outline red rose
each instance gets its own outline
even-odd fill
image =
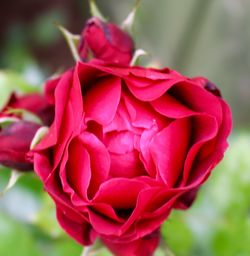
[[[57,208],[57,216],[61,225],[75,240],[84,245],[90,245],[98,236],[117,256],[137,255],[152,255],[157,245],[159,236],[157,230],[173,208],[187,208],[192,202],[198,189],[206,180],[215,166],[222,158],[227,146],[227,138],[230,132],[232,123],[230,109],[223,100],[206,87],[208,80],[201,78],[189,79],[168,68],[160,70],[136,67],[123,67],[108,65],[97,61],[90,63],[79,63],[72,69],[66,72],[58,79],[50,81],[48,85],[47,96],[55,105],[55,119],[48,134],[37,147],[34,156],[35,171],[41,178],[47,191],[55,201]]]
[[[95,17],[88,20],[84,28],[81,36],[81,40],[79,46],[79,53],[82,60],[87,60],[89,54],[89,50],[93,54],[95,58],[106,61],[124,65],[129,64],[133,57],[134,45],[133,41],[129,35],[114,24],[112,23],[106,23]]]
[[[15,117],[14,123],[11,123],[6,126],[2,127],[2,129],[0,125],[0,164],[22,171],[29,171],[33,169],[33,164],[32,160],[27,155],[30,150],[30,145],[34,136],[36,132],[41,126],[31,121],[24,121],[23,118],[22,112],[18,113],[7,112],[10,110],[17,109],[22,109],[30,112],[40,118],[43,125],[49,125],[52,123],[54,116],[54,107],[48,103],[45,97],[41,95],[37,94],[33,94],[22,96],[17,96],[13,94],[10,99],[8,103],[0,113],[0,120],[11,117]]]

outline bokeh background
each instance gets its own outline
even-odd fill
[[[137,46],[151,54],[143,59],[143,63],[151,63],[174,68],[188,76],[204,75],[218,85],[224,97],[232,107],[234,122],[234,132],[230,139],[230,147],[223,161],[212,175],[208,182],[201,190],[196,202],[190,210],[185,212],[173,212],[168,220],[162,227],[163,239],[172,252],[163,249],[155,255],[198,256],[250,256],[250,159],[249,155],[250,139],[250,0],[142,0],[132,32]],[[86,20],[90,15],[87,0],[9,0],[1,1],[0,14],[0,102],[4,98],[3,87],[9,85],[25,84],[31,87],[41,86],[45,78],[74,64],[66,42],[54,24],[58,22],[75,34],[79,34]],[[43,192],[41,184],[34,175],[30,174],[22,177],[18,182],[0,201],[0,255],[11,256],[23,255],[30,256],[79,256],[83,248],[66,236],[56,224],[53,205]],[[97,4],[109,20],[120,24],[133,7],[135,0],[96,0]],[[0,168],[0,190],[4,187],[10,174],[9,170]],[[104,250],[97,255],[108,255]]]

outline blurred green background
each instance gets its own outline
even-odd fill
[[[206,76],[218,85],[224,97],[232,107],[234,119],[234,132],[230,140],[231,146],[222,162],[202,189],[194,205],[189,211],[183,212],[175,211],[163,226],[162,231],[164,240],[172,251],[172,255],[181,256],[250,256],[250,159],[249,155],[250,141],[250,28],[250,0],[142,0],[133,31],[137,48],[142,48],[151,54],[143,59],[145,63],[150,62],[176,69],[188,76]],[[73,61],[66,43],[54,24],[56,22],[61,24],[74,33],[79,34],[89,14],[88,2],[84,0],[10,0],[1,2],[0,19],[0,102],[4,101],[4,86],[22,86],[23,90],[38,88],[47,77],[72,65]],[[53,205],[43,192],[41,184],[33,175],[29,174],[21,178],[16,186],[0,199],[0,255],[11,256],[25,255],[30,256],[79,256],[82,248],[66,236],[56,224]],[[96,1],[109,20],[120,24],[132,8],[135,1],[129,0],[101,0]],[[9,170],[0,169],[0,190],[4,187],[10,174]],[[164,255],[162,250],[155,255]],[[97,255],[107,255],[103,252]]]

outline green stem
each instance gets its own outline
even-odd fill
[[[89,256],[92,248],[91,246],[85,246],[83,249],[83,250],[80,256]]]

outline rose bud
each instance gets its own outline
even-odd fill
[[[0,129],[0,164],[1,164],[10,168],[22,171],[26,171],[33,170],[33,163],[28,159],[27,154],[29,151],[31,142],[36,132],[40,126],[37,124],[30,122],[22,121],[18,121],[20,122],[15,122],[7,126]]]
[[[132,38],[124,31],[114,24],[101,21],[101,20],[96,17],[93,17],[87,21],[85,26],[82,32],[81,37],[80,43],[78,48],[81,59],[84,61],[88,60],[89,53],[91,52],[95,58],[100,59],[104,61],[111,62],[124,65],[128,65],[133,57],[134,45]]]
[[[221,97],[221,93],[219,89],[218,89],[216,85],[207,79],[203,77],[196,77],[192,78],[192,80],[198,83],[204,88],[215,95],[219,97]]]
[[[168,217],[173,208],[185,209],[191,206],[199,189],[209,176],[214,168],[221,160],[228,145],[227,140],[232,127],[232,118],[230,109],[225,101],[199,80],[188,78],[171,69],[157,69],[109,64],[99,61],[79,62],[71,69],[62,74],[60,79],[50,81],[47,87],[50,100],[55,103],[55,119],[47,134],[34,149],[34,169],[41,179],[46,190],[55,202],[57,210],[57,219],[64,230],[82,245],[90,245],[99,237],[116,256],[127,255],[153,255],[158,243],[158,236],[155,232]]]
[[[54,107],[50,104],[45,96],[35,93],[31,94],[21,96],[17,96],[14,94],[12,95],[8,104],[5,108],[23,109],[28,111],[34,114],[39,117],[44,125],[48,125],[48,126],[52,123],[54,116]]]
[[[34,93],[29,95],[17,96],[16,94],[12,94],[7,104],[4,108],[0,113],[0,117],[4,119],[6,118],[13,117],[15,122],[8,126],[5,126],[1,129],[0,127],[0,164],[4,165],[11,168],[22,171],[33,170],[33,165],[32,160],[29,156],[28,153],[30,149],[30,145],[37,130],[42,125],[49,125],[52,123],[54,116],[54,109],[53,104],[49,104],[47,97],[39,94]],[[25,118],[22,110],[30,112],[36,116],[42,121],[41,125],[40,124],[35,124],[37,120],[31,121],[25,121],[24,118]],[[17,110],[21,110],[20,112]]]

